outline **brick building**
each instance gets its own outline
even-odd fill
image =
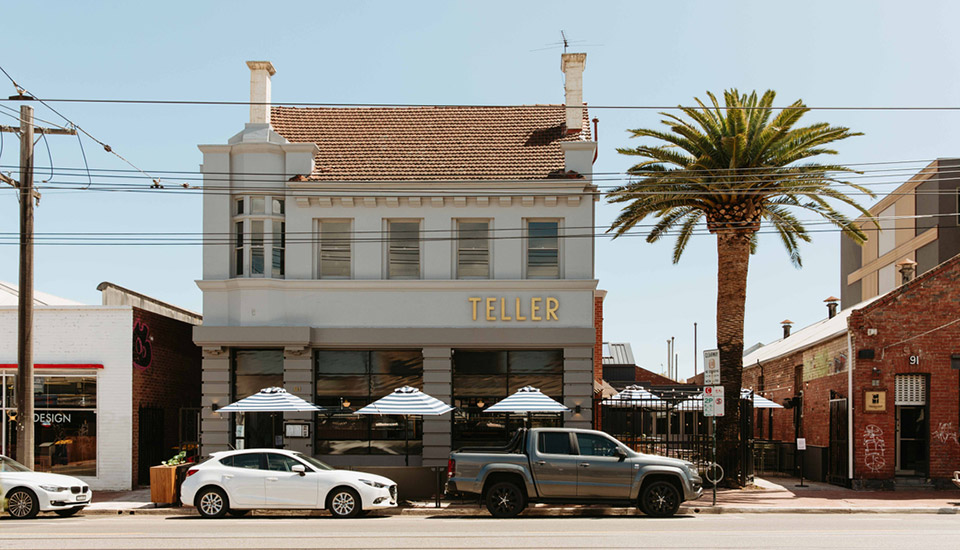
[[[793,446],[797,436],[807,439],[804,471],[808,477],[856,487],[945,486],[960,462],[960,445],[957,434],[960,394],[958,375],[960,356],[960,256],[956,256],[911,281],[913,264],[901,265],[902,286],[835,314],[832,305],[829,318],[791,334],[787,326],[784,338],[744,357],[743,386],[790,408],[781,410],[757,409],[754,436],[781,443],[781,469],[794,470]]]
[[[196,441],[201,389],[201,352],[192,342],[192,327],[200,323],[201,316],[107,282],[97,286],[102,293],[102,305],[87,305],[40,292],[35,293],[34,357],[36,395],[34,423],[36,442],[34,470],[70,474],[85,480],[96,490],[128,490],[148,481],[148,467],[174,455],[180,442]],[[0,454],[16,456],[16,398],[13,391],[16,375],[17,345],[15,338],[0,339],[0,385],[8,389],[0,393],[0,408],[4,412],[0,430]],[[17,286],[0,282],[0,333],[16,334],[17,312]]]

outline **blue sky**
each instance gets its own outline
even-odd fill
[[[558,41],[561,28],[588,53],[583,97],[594,105],[675,105],[727,88],[777,90],[780,105],[801,97],[809,106],[960,105],[955,23],[960,17],[960,4],[949,2],[515,2],[167,2],[162,3],[116,2],[5,3],[0,9],[3,21],[32,21],[31,39],[13,32],[0,35],[0,64],[24,86],[42,97],[247,100],[247,59],[270,59],[279,70],[272,83],[276,101],[502,104],[563,102],[560,48],[541,50]],[[670,264],[672,241],[649,246],[641,238],[597,241],[596,274],[609,294],[605,312],[605,340],[631,342],[638,363],[658,372],[665,361],[665,339],[676,336],[682,376],[692,375],[693,323],[698,322],[700,350],[714,344],[716,259],[714,238],[696,237],[679,265]],[[224,142],[247,121],[247,108],[239,106],[96,105],[60,103],[55,108],[146,170],[197,170],[201,157],[196,144]],[[99,303],[98,283],[105,280],[199,311],[200,247],[37,246],[36,289],[90,303]],[[825,316],[824,297],[839,294],[839,234],[820,232],[804,250],[805,268],[794,270],[780,244],[765,237],[751,263],[746,320],[746,344],[779,338],[781,319],[790,318],[801,327]],[[48,190],[36,212],[37,231],[200,231],[200,197],[165,193],[114,193]],[[866,135],[840,144],[836,161],[850,163],[929,159],[960,154],[960,112],[816,111],[805,119],[849,126]],[[598,172],[622,172],[632,164],[614,148],[631,145],[626,129],[655,126],[661,118],[651,110],[594,110],[600,121]],[[50,137],[50,153],[57,168],[83,166],[76,138]],[[12,191],[0,191],[0,233],[17,232],[17,201]],[[17,280],[17,246],[0,245],[0,280]],[[127,167],[88,140],[83,143],[92,167],[121,169]],[[13,134],[5,134],[0,163],[5,171],[19,159]],[[610,222],[617,213],[616,205],[598,205],[598,223]],[[49,166],[43,141],[37,148],[37,166]],[[57,116],[38,105],[37,117],[59,122]],[[0,96],[12,95],[13,89],[0,81]],[[907,179],[902,175],[883,179],[894,183]],[[50,176],[38,169],[37,182]],[[16,123],[0,115],[0,124]]]

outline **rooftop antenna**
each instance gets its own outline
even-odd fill
[[[565,55],[567,52],[568,46],[569,44],[567,39],[563,30],[560,30],[563,44],[564,52]]]

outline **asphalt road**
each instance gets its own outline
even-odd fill
[[[768,514],[692,516],[663,519],[636,517],[494,519],[487,517],[374,517],[352,520],[338,520],[328,517],[256,517],[216,520],[170,516],[93,516],[70,518],[43,518],[30,521],[0,520],[0,547],[21,549],[156,548],[298,548],[482,549],[631,548],[702,548],[898,549],[921,548],[925,550],[960,548],[960,515],[826,514],[778,515]]]

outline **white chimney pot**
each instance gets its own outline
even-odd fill
[[[582,75],[585,65],[586,53],[563,53],[561,61],[561,69],[565,77],[566,133],[578,132],[582,130],[583,104],[583,82]]]
[[[251,72],[250,79],[250,123],[261,124],[270,124],[271,84],[271,77],[277,72],[270,61],[246,61]]]

